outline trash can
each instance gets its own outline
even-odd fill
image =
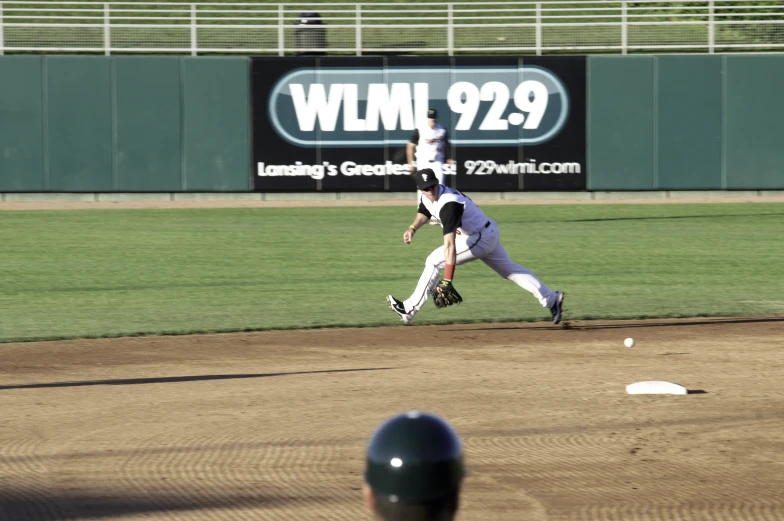
[[[299,16],[294,33],[296,49],[307,49],[309,50],[295,53],[300,56],[315,55],[326,55],[325,51],[317,51],[314,49],[326,49],[326,29],[319,13],[315,12],[301,12]]]

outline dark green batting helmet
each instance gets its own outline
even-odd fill
[[[396,416],[383,423],[372,436],[368,445],[365,479],[375,494],[388,497],[390,501],[422,502],[444,498],[456,492],[465,474],[462,445],[458,435],[447,422],[435,415],[423,412],[411,411]]]

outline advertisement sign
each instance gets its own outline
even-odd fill
[[[453,165],[443,165],[447,185],[470,191],[543,190],[580,190],[585,188],[585,57],[459,57],[455,58],[409,57],[354,57],[350,58],[255,58],[252,63],[253,137],[253,174],[256,191],[413,191],[405,150],[415,130],[426,128],[428,109],[436,109],[438,122],[445,127],[452,149]]]

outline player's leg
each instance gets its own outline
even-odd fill
[[[424,307],[431,293],[439,279],[439,277],[445,263],[443,261],[443,247],[433,251],[426,260],[424,268],[413,294],[407,299],[403,303],[405,311],[410,315],[410,320],[420,310]]]
[[[517,264],[512,261],[504,247],[499,241],[493,251],[482,257],[482,261],[484,262],[501,276],[514,282],[519,286],[534,295],[543,307],[548,308],[552,308],[555,304],[558,298],[558,292],[550,289],[532,272],[526,268]]]
[[[412,319],[415,313],[422,309],[427,302],[440,277],[442,271],[446,264],[443,245],[433,251],[426,259],[424,268],[413,294],[403,302],[406,312],[410,314]],[[479,236],[468,237],[464,235],[457,235],[455,240],[456,254],[456,264],[460,265],[475,260],[484,254],[484,250],[478,247]]]

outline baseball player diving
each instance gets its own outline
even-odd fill
[[[542,306],[551,310],[553,324],[561,322],[564,292],[552,290],[539,280],[534,273],[512,261],[499,239],[498,224],[487,217],[473,201],[459,191],[442,185],[431,168],[414,172],[417,187],[421,192],[418,212],[413,222],[403,234],[403,240],[407,245],[411,242],[417,230],[424,225],[434,216],[439,219],[443,229],[444,245],[434,250],[426,260],[425,267],[414,292],[407,300],[401,301],[391,295],[387,295],[387,303],[406,325],[410,323],[426,303],[431,293],[436,307],[441,308],[463,302],[453,284],[456,266],[475,260],[480,259],[502,277],[511,280],[527,291],[533,294]],[[443,269],[443,279],[438,280]]]

